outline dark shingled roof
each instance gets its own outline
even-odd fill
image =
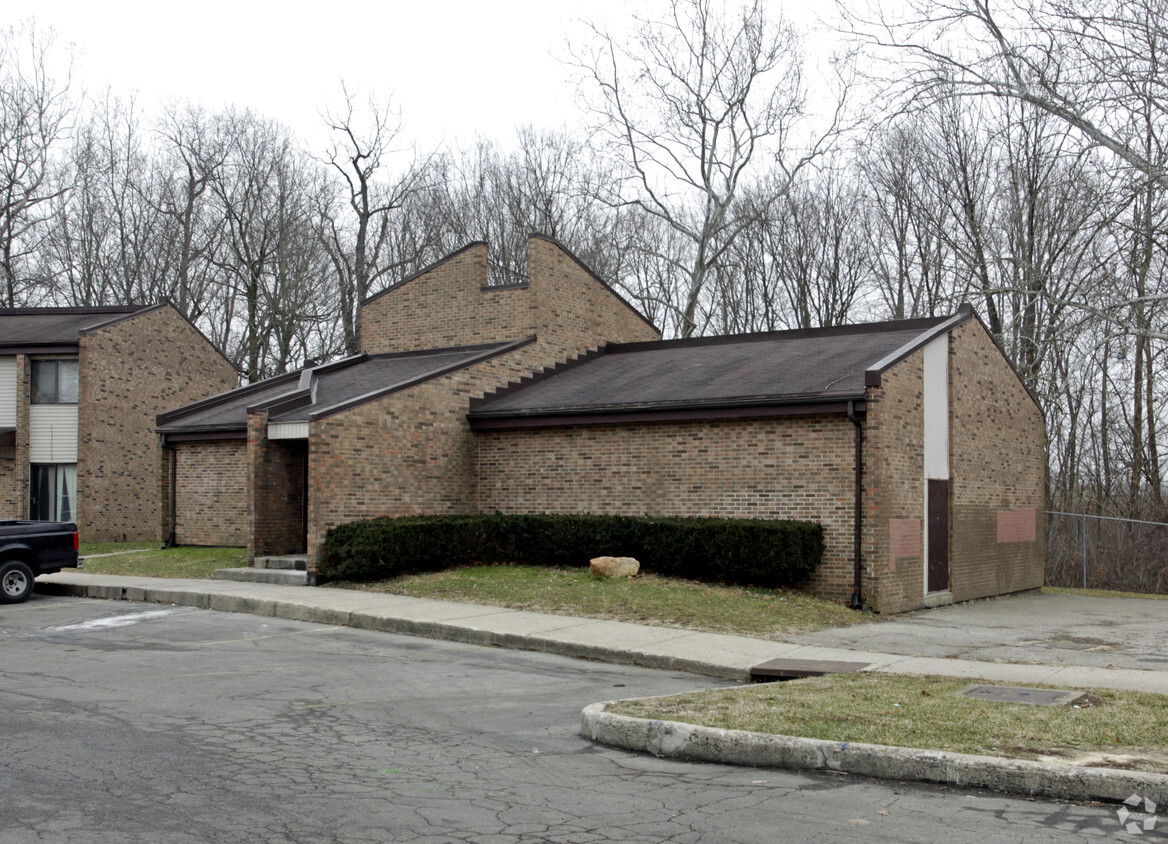
[[[866,372],[905,346],[933,335],[938,327],[956,318],[936,318],[722,337],[609,345],[585,358],[490,394],[472,406],[471,421],[486,423],[493,419],[648,412],[701,408],[722,408],[801,403],[825,403],[864,399]]]
[[[105,323],[116,321],[126,316],[157,306],[151,305],[126,306],[0,309],[0,349],[72,346],[78,345],[81,333]]]
[[[530,338],[522,341],[375,355],[360,355],[325,365],[315,366],[253,384],[161,414],[157,420],[158,430],[165,434],[202,433],[208,434],[246,431],[248,409],[269,408],[269,422],[301,422],[323,417],[476,363],[530,342]]]

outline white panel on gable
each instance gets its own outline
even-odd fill
[[[78,423],[78,409],[76,404],[35,404],[30,406],[29,441],[30,448],[29,459],[32,463],[77,463]]]
[[[928,343],[924,348],[923,383],[924,471],[926,479],[944,480],[949,478],[949,415],[948,364],[949,334],[946,332]]]
[[[17,414],[17,374],[16,357],[12,355],[0,356],[0,428],[11,428],[16,426]]]
[[[281,439],[308,439],[309,435],[309,422],[287,422],[277,423],[273,422],[268,424],[268,438],[272,440]]]

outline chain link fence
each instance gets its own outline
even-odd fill
[[[1046,584],[1053,586],[1092,588],[1147,593],[1168,594],[1168,523],[1046,510]]]

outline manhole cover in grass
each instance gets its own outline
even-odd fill
[[[1085,696],[1082,692],[1070,690],[1057,690],[985,685],[969,685],[956,693],[978,699],[1000,702],[1058,706],[1072,704]]]

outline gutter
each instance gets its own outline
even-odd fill
[[[862,426],[855,412],[855,401],[849,401],[847,415],[854,425],[854,484],[855,488],[854,505],[854,534],[853,545],[854,567],[854,580],[850,606],[854,610],[863,609],[862,592],[862,555],[861,542],[862,538],[863,470],[863,443]]]

